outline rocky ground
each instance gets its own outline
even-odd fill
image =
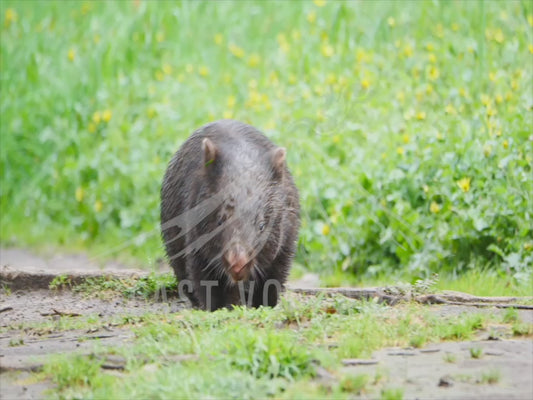
[[[69,352],[89,353],[96,342],[104,346],[128,342],[133,336],[131,331],[112,322],[117,318],[153,313],[175,313],[188,306],[187,302],[174,298],[166,302],[118,297],[90,298],[68,290],[52,290],[46,289],[51,278],[72,271],[82,274],[109,274],[143,275],[142,271],[128,270],[116,263],[103,270],[83,256],[57,256],[48,260],[24,251],[1,249],[0,254],[0,277],[5,285],[21,274],[32,272],[28,276],[29,288],[19,287],[0,291],[0,399],[42,398],[45,390],[51,388],[51,383],[32,381],[31,372],[40,369],[44,361],[53,354]],[[420,349],[387,348],[376,352],[370,360],[346,360],[345,369],[374,376],[377,370],[386,368],[389,380],[404,389],[404,397],[410,399],[533,399],[533,340],[504,340],[487,333],[476,341],[439,343]],[[93,315],[99,318],[93,329],[55,330],[64,315],[83,317]],[[447,304],[427,306],[437,315],[447,315],[465,312],[504,312],[499,309]],[[523,322],[533,323],[533,310],[518,310]],[[120,369],[121,359],[108,359],[103,368]],[[473,347],[482,349],[483,357],[478,359],[472,358],[470,352]],[[497,383],[488,385],[484,384],[493,376],[497,372]],[[312,277],[307,277],[301,286],[314,282]],[[39,324],[39,329],[27,329],[33,324]],[[454,358],[454,363],[446,362],[445,358]],[[291,286],[298,287],[299,283],[295,282]]]

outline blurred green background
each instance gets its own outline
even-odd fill
[[[150,267],[164,255],[159,234],[159,190],[166,163],[195,128],[215,119],[232,118],[251,123],[288,150],[289,164],[301,194],[302,220],[295,274],[309,270],[320,273],[328,283],[426,278],[436,271],[452,276],[481,271],[524,282],[530,280],[533,261],[533,110],[533,2],[523,1],[303,2],[158,2],[154,1],[76,2],[1,1],[1,60],[0,239],[3,246],[81,250]]]

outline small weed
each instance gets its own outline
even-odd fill
[[[472,382],[473,380],[473,376],[469,374],[457,374],[453,376],[453,379],[459,382],[468,383]]]
[[[45,365],[44,372],[52,377],[53,381],[57,384],[58,390],[61,391],[71,387],[79,386],[83,387],[92,386],[97,386],[97,381],[101,381],[100,368],[101,362],[94,355],[88,356],[83,356],[79,355],[71,358],[58,357],[56,363],[52,363]]]
[[[2,289],[1,287],[0,293],[2,293],[6,296],[10,296],[12,292],[11,288],[7,285],[6,284],[2,284]]]
[[[443,358],[445,362],[450,363],[455,363],[457,360],[457,356],[451,353],[446,353]]]
[[[351,393],[359,394],[363,391],[369,380],[368,376],[364,374],[359,374],[357,375],[347,375],[342,378],[339,386],[341,391]]]
[[[471,358],[476,359],[482,358],[483,352],[482,348],[478,347],[474,347],[469,349],[471,357]]]
[[[524,323],[520,322],[514,322],[512,326],[512,332],[514,336],[526,336],[533,335],[533,324]]]
[[[70,278],[66,275],[58,275],[50,282],[49,287],[50,290],[57,290],[69,287],[71,287],[71,283]]]
[[[380,382],[384,382],[387,380],[388,376],[388,371],[382,368],[377,368],[373,379],[372,384],[375,385],[379,384]]]
[[[518,311],[514,308],[508,308],[502,318],[504,323],[514,323],[519,321],[520,320]]]
[[[482,384],[495,384],[499,382],[501,378],[501,374],[499,370],[493,369],[482,374],[481,378],[478,382]]]
[[[411,338],[409,342],[410,346],[417,348],[420,348],[426,344],[427,340],[428,339],[426,334],[417,334]]]
[[[15,347],[19,346],[24,345],[24,340],[21,338],[16,339],[12,338],[14,339],[10,339],[9,343],[9,347]]]
[[[399,388],[393,388],[395,389],[389,388],[391,389],[383,389],[381,392],[381,399],[384,400],[402,400],[404,395],[404,393],[403,389]]]

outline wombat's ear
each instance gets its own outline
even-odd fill
[[[202,149],[204,156],[204,165],[206,166],[210,164],[215,161],[216,155],[217,150],[215,145],[210,139],[206,138],[204,138],[202,142]]]
[[[273,169],[276,174],[280,176],[282,176],[285,168],[286,154],[286,149],[282,147],[278,147],[271,152],[271,157]]]

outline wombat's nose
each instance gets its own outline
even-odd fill
[[[244,248],[240,245],[234,245],[224,253],[223,258],[225,264],[230,273],[235,280],[241,280],[245,274],[245,271],[243,271],[249,262],[247,254]]]

